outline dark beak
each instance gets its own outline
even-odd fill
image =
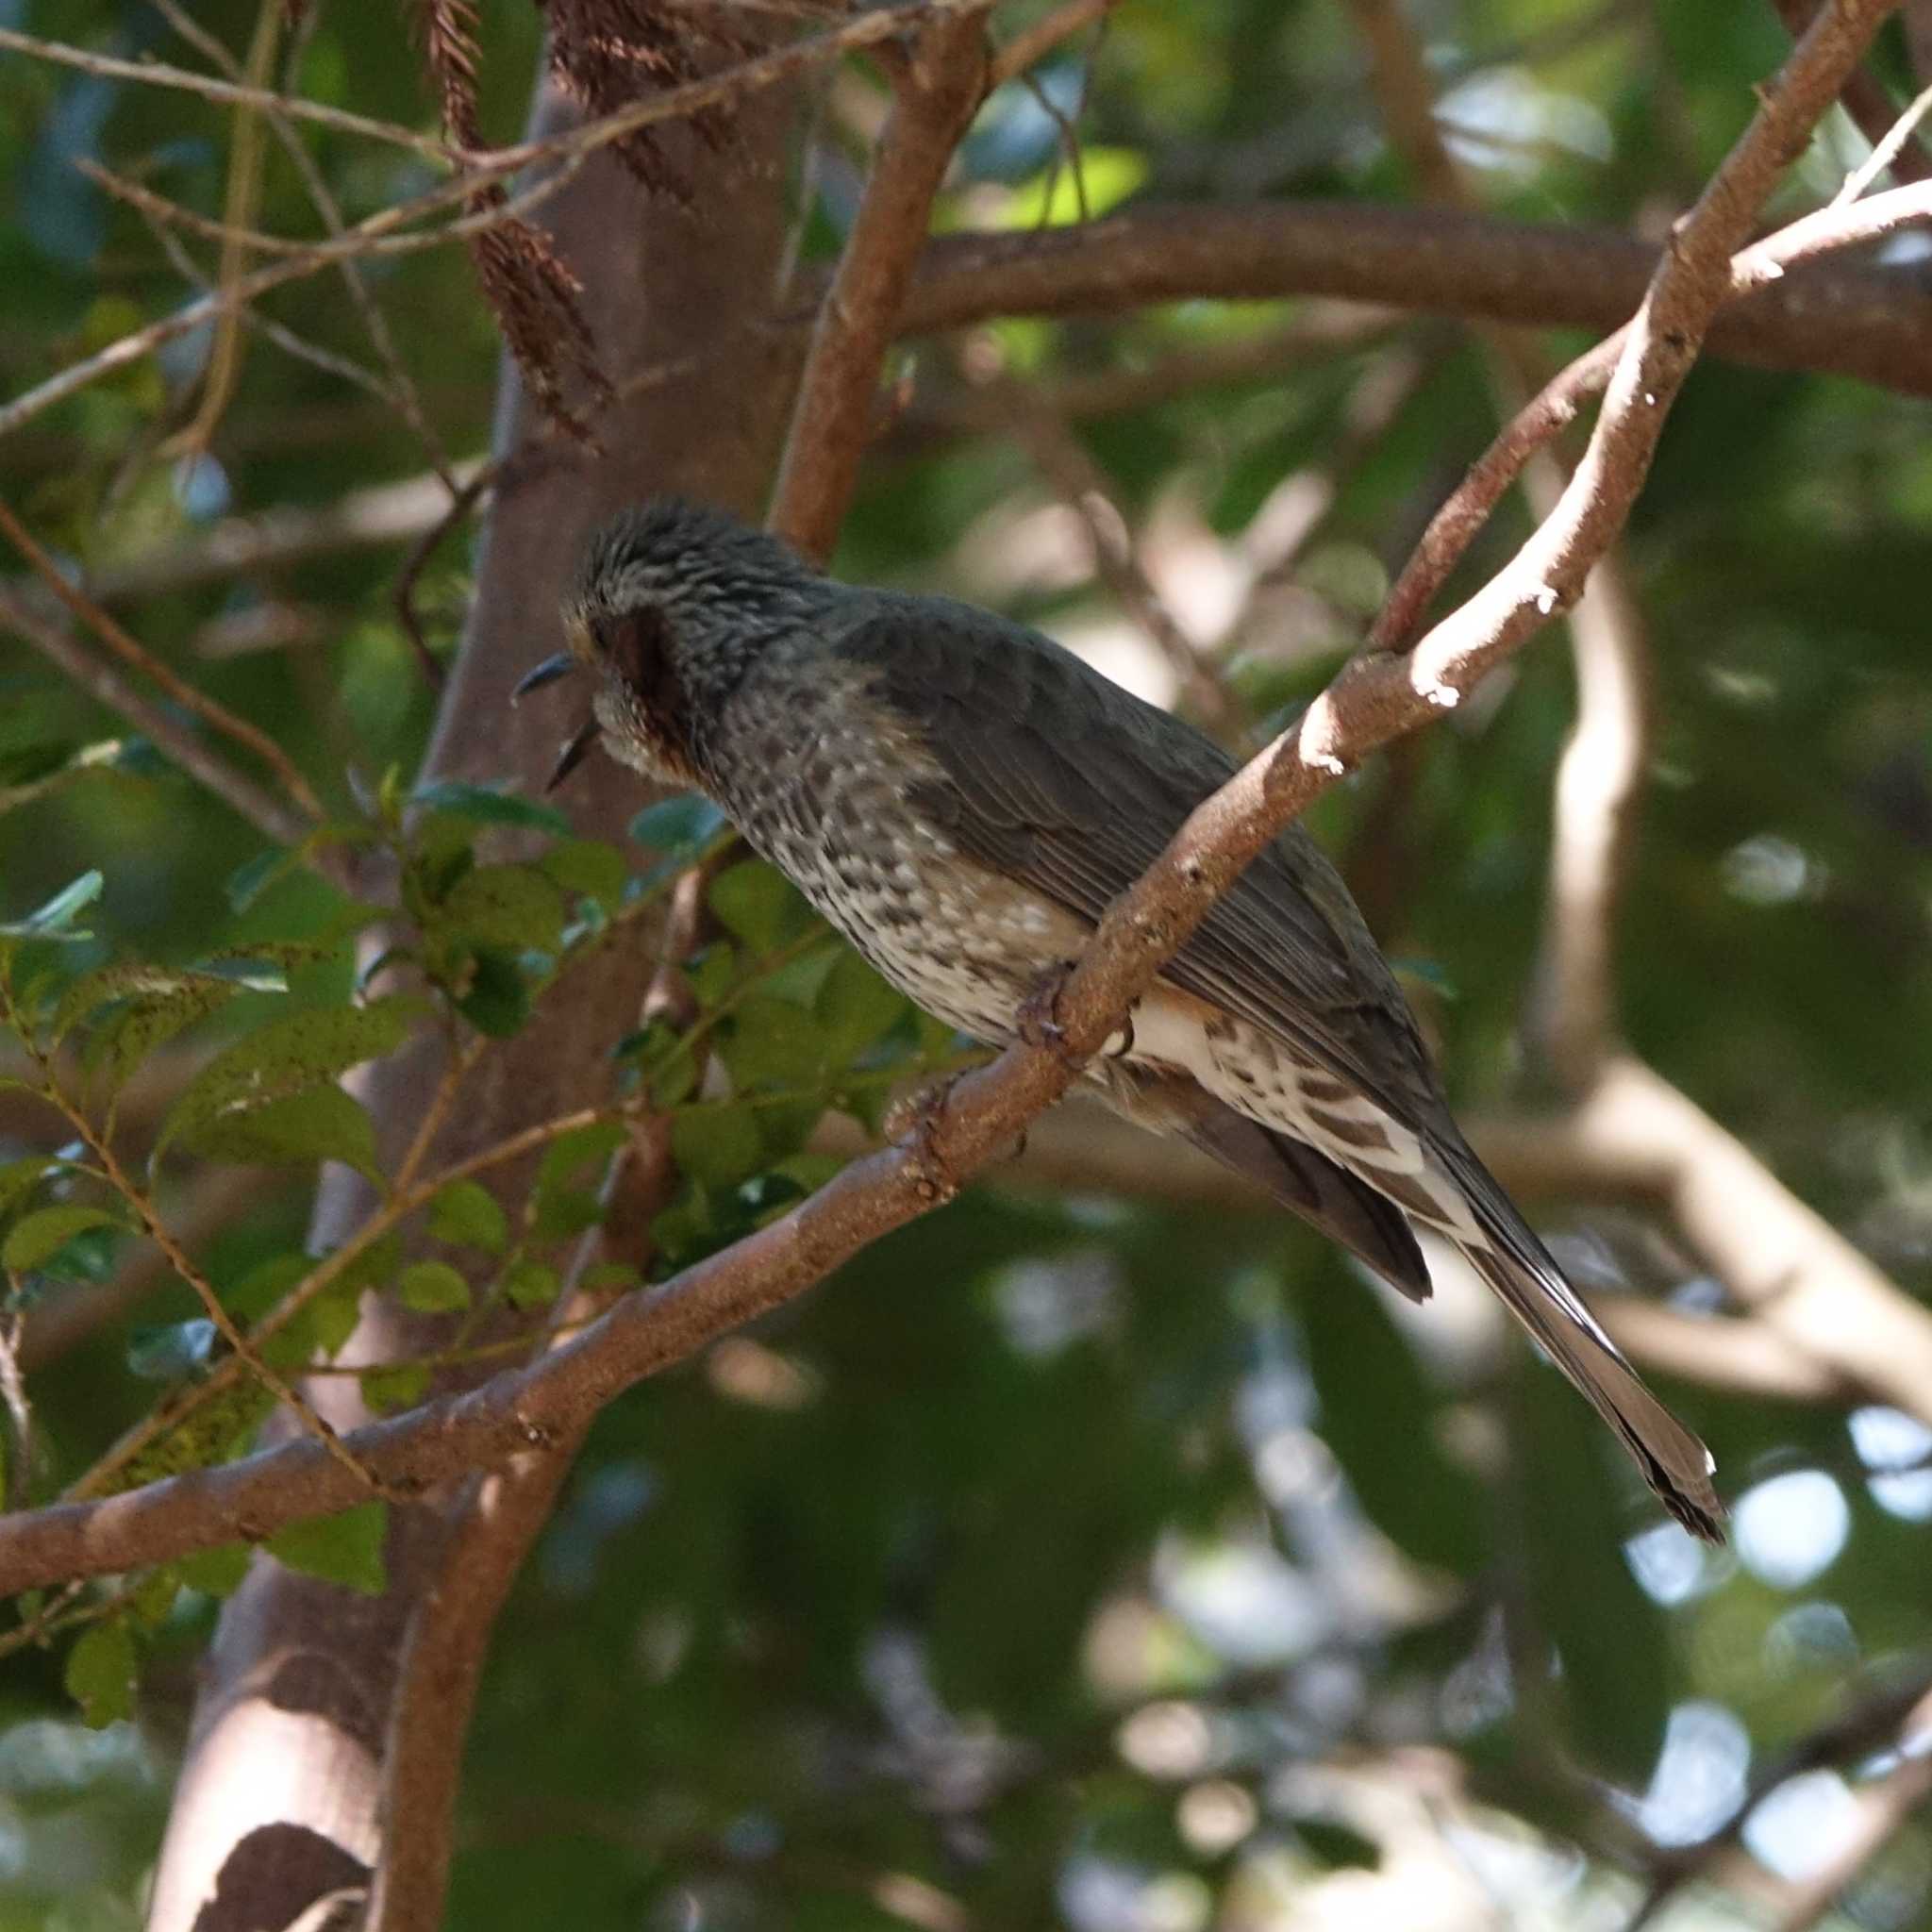
[[[517,704],[527,694],[560,678],[577,668],[576,661],[567,651],[558,653],[536,665],[516,685],[511,694],[512,705]]]
[[[546,793],[553,791],[577,768],[599,737],[600,727],[593,715],[585,721],[562,747],[545,787]],[[539,666],[539,672],[548,670],[548,666]]]

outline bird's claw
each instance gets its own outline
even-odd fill
[[[958,1191],[958,1182],[938,1143],[938,1131],[952,1090],[960,1076],[956,1073],[918,1087],[894,1100],[887,1109],[883,1124],[887,1139],[907,1154],[915,1189],[923,1202],[936,1207],[953,1199]]]
[[[1024,999],[1016,1016],[1016,1029],[1022,1041],[1030,1047],[1053,1053],[1056,1057],[1064,1058],[1067,1052],[1067,1034],[1058,1018],[1058,999],[1074,962],[1062,961],[1042,975]]]

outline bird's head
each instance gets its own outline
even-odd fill
[[[567,648],[530,670],[514,690],[513,701],[565,675],[590,676],[587,712],[562,749],[546,789],[560,785],[601,737],[612,756],[655,781],[688,787],[699,782],[695,763],[706,731],[758,651],[774,636],[807,620],[824,582],[781,541],[717,509],[666,497],[621,513],[592,536],[563,605],[562,618]]]

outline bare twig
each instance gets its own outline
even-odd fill
[[[75,69],[96,76],[187,92],[219,104],[258,111],[274,111],[347,134],[404,147],[444,165],[455,165],[459,158],[441,141],[398,124],[378,121],[301,96],[289,95],[236,82],[220,80],[150,58],[127,59],[0,27],[0,52],[14,53]]]
[[[1532,454],[1575,420],[1585,400],[1604,391],[1625,350],[1631,324],[1569,363],[1510,421],[1441,508],[1394,587],[1370,636],[1374,649],[1400,650],[1487,518]],[[1740,295],[1778,281],[1789,268],[1831,249],[1860,245],[1907,226],[1932,220],[1932,185],[1918,183],[1852,205],[1820,209],[1740,253],[1731,266],[1728,296]]]
[[[934,29],[949,17],[983,14],[994,0],[917,0],[912,4],[877,8],[695,81],[672,88],[558,136],[463,158],[468,165],[458,178],[409,201],[377,211],[341,235],[314,243],[238,279],[230,287],[184,307],[72,365],[0,409],[0,437],[92,382],[260,293],[347,258],[412,252],[476,235],[520,218],[560,192],[592,154],[644,127],[669,122],[784,82],[797,73],[858,48],[878,45],[912,24]],[[412,223],[474,203],[478,190],[539,162],[554,163],[529,186],[508,199],[458,216],[427,232],[402,232]],[[254,99],[250,91],[189,75],[194,90],[221,99],[298,112],[305,104],[278,94]],[[45,54],[51,45],[0,28],[0,48]],[[165,219],[180,213],[166,199],[122,183]],[[250,233],[249,245],[271,251],[291,246],[280,238]],[[121,61],[129,77],[155,77],[155,70]],[[82,65],[105,57],[89,57],[68,63]]]
[[[431,467],[453,493],[457,489],[445,452],[428,419],[416,386],[399,352],[383,311],[371,291],[359,267],[354,260],[343,260],[341,270],[345,287],[380,361],[387,370],[393,402],[425,449]],[[341,235],[348,225],[326,178],[288,115],[277,108],[264,109],[272,132],[302,180],[312,204],[331,237]],[[242,71],[224,43],[195,22],[177,0],[151,0],[176,31],[233,81],[242,81]],[[294,69],[305,47],[307,25],[298,25],[290,38],[282,92],[287,97],[294,94]]]
[[[81,646],[61,625],[29,608],[10,588],[0,584],[0,623],[18,634],[95,700],[123,716],[161,751],[271,840],[285,846],[298,844],[310,829],[308,822],[292,813],[274,795],[240,773],[165,709],[148,700],[116,670]]]
[[[126,663],[158,686],[171,699],[263,760],[302,810],[318,823],[325,815],[320,800],[279,744],[265,732],[181,679],[169,666],[154,657],[92,598],[73,585],[4,502],[0,502],[0,528],[58,600]]]
[[[1066,0],[1063,5],[999,49],[989,73],[989,91],[1024,75],[1063,41],[1102,20],[1118,0]]]
[[[977,13],[960,13],[923,27],[891,74],[893,102],[851,232],[820,308],[773,496],[768,524],[804,554],[822,560],[830,553],[854,489],[860,458],[870,437],[874,392],[929,224],[931,206],[953,155],[984,95],[988,73],[984,28]]]
[[[1185,707],[1209,730],[1226,734],[1238,722],[1239,712],[1226,689],[1194,641],[1184,632],[1147,575],[1108,477],[1081,441],[1036,388],[1006,374],[994,342],[977,340],[962,345],[958,359],[965,377],[1003,411],[1006,432],[1021,443],[1050,488],[1079,519],[1087,532],[1096,570],[1115,598],[1132,614],[1174,673]]]
[[[225,236],[219,264],[219,285],[231,288],[244,271],[248,247],[240,231],[259,204],[263,156],[261,111],[251,106],[238,104],[227,154],[227,175],[224,205]],[[217,322],[204,376],[201,397],[193,419],[162,448],[164,457],[206,449],[239,378],[242,352],[242,308],[225,304]],[[248,53],[245,83],[254,90],[261,91],[274,66],[283,21],[281,0],[258,0],[257,20]]]
[[[1877,77],[1861,67],[1847,77],[1840,102],[1857,128],[1873,145],[1875,154],[1899,128],[1890,96]],[[1892,166],[1896,179],[1903,183],[1924,180],[1932,175],[1932,162],[1917,144],[1906,145],[1902,142],[1881,166]],[[1777,10],[1794,40],[1828,0],[1774,0]]]

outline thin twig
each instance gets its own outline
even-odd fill
[[[275,796],[236,770],[170,713],[145,697],[113,667],[84,648],[60,625],[28,608],[10,587],[0,583],[0,624],[13,630],[91,696],[124,718],[166,755],[277,845],[298,845],[310,829],[308,822],[289,810]]]
[[[188,683],[143,647],[116,620],[69,580],[5,503],[0,500],[0,528],[56,596],[124,661],[151,680],[176,703],[260,758],[272,770],[298,807],[317,823],[326,816],[320,800],[279,744],[268,734]]]
[[[1118,0],[1067,0],[1065,4],[1003,46],[993,58],[989,76],[989,91],[1020,77],[1065,40],[1105,17]]]
[[[1006,432],[1021,443],[1050,488],[1079,519],[1087,532],[1096,570],[1111,592],[1146,632],[1176,677],[1185,708],[1209,731],[1228,735],[1241,721],[1241,709],[1199,647],[1183,630],[1147,575],[1108,477],[1092,456],[1036,388],[1006,374],[995,342],[982,339],[962,344],[958,360],[967,381],[991,399],[1004,414]]]
[[[224,1306],[217,1291],[184,1250],[159,1214],[148,1193],[132,1180],[119,1162],[108,1139],[98,1131],[85,1111],[69,1098],[49,1057],[37,1053],[30,1033],[22,1024],[5,989],[0,987],[0,1004],[6,1008],[7,1018],[37,1061],[42,1080],[39,1091],[65,1118],[92,1155],[108,1183],[132,1209],[145,1232],[178,1277],[192,1290],[209,1319],[237,1359],[275,1400],[287,1406],[337,1463],[369,1491],[388,1498],[391,1493],[380,1474],[366,1468],[300,1391],[289,1383],[264,1359]]]
[[[379,359],[388,372],[392,401],[424,448],[431,468],[453,493],[457,488],[445,451],[427,416],[416,386],[399,352],[385,315],[356,261],[347,258],[340,265],[343,282]],[[302,181],[316,210],[331,237],[342,234],[348,225],[331,187],[288,115],[278,108],[263,108],[268,125]],[[234,81],[242,80],[242,70],[223,42],[197,24],[177,0],[150,0],[174,29]],[[283,96],[295,97],[296,69],[317,13],[312,8],[290,37],[282,86]]]

